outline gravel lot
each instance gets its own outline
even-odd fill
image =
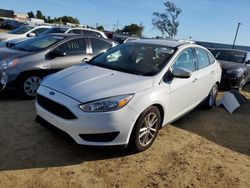
[[[35,114],[34,101],[26,101],[16,96],[14,91],[0,95],[0,187],[118,187],[234,187],[250,187],[250,103],[242,106],[232,115],[223,109],[215,107],[209,111],[198,108],[183,118],[161,130],[156,141],[150,149],[142,153],[132,154],[126,150],[92,149],[81,147],[34,122]],[[250,84],[241,92],[250,100]]]

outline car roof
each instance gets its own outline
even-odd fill
[[[194,42],[192,41],[179,40],[169,39],[142,39],[140,40],[134,40],[129,42],[129,43],[146,44],[161,45],[170,47],[175,48],[181,45],[188,44],[194,44]]]
[[[116,42],[114,41],[109,39],[97,37],[92,36],[88,36],[76,34],[62,33],[50,33],[42,36],[59,36],[69,38],[69,37],[84,38],[94,38],[107,41],[110,42]]]
[[[226,51],[230,51],[241,52],[248,53],[248,51],[244,50],[236,49],[222,48],[215,48],[214,50]]]

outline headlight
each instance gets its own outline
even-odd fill
[[[133,94],[129,94],[131,95],[125,95],[113,97],[102,99],[80,105],[80,109],[84,111],[85,112],[105,112],[117,110],[122,108],[127,105],[132,98],[133,96]]]
[[[241,67],[240,69],[232,70],[227,70],[227,74],[232,74],[239,75],[244,74],[244,71]]]
[[[4,60],[0,62],[0,69],[7,69],[15,66],[19,61],[18,59],[10,60],[9,58],[8,60]]]

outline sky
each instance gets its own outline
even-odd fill
[[[108,30],[113,30],[114,24],[116,24],[118,19],[118,27],[121,28],[126,25],[133,23],[137,24],[141,23],[145,26],[144,35],[148,37],[161,36],[160,32],[153,28],[152,23],[153,12],[161,12],[165,10],[163,4],[166,0],[38,0],[34,1],[26,0],[0,0],[0,9],[11,9],[18,12],[24,12],[40,10],[47,16],[55,17],[64,16],[64,15],[76,17],[80,20],[81,24],[86,24],[91,26],[102,25]],[[237,39],[236,44],[250,46],[250,14],[249,10],[250,6],[250,0],[170,0],[183,10],[179,18],[179,26],[176,38],[181,39],[188,39],[190,36],[194,40],[232,44],[238,23],[243,23],[240,27]]]

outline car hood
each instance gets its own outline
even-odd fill
[[[22,51],[8,48],[4,47],[2,48],[0,48],[0,61],[8,59],[12,59],[21,58],[27,55],[32,54],[31,52]]]
[[[243,63],[238,63],[230,61],[226,61],[218,60],[221,65],[223,70],[236,69],[237,69],[244,66]]]
[[[100,99],[113,96],[128,94],[132,94],[149,88],[153,86],[153,77],[148,77],[136,75],[131,74],[103,68],[91,65],[85,64],[70,67],[59,72],[49,76],[45,78],[41,84],[43,86],[48,87],[57,91],[73,98],[83,103],[89,101]]]
[[[1,33],[0,35],[0,39],[4,39],[4,41],[7,41],[13,39],[22,38],[25,36],[16,34],[5,33]]]

